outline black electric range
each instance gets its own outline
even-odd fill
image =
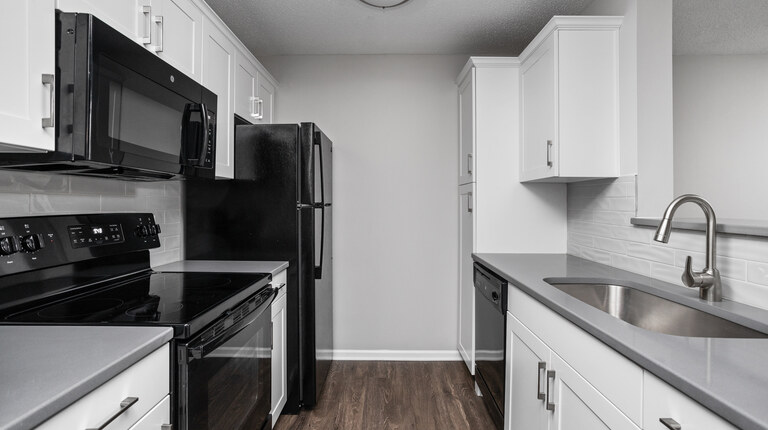
[[[271,428],[270,410],[272,329],[270,308],[276,292],[269,284],[272,275],[265,273],[210,273],[154,272],[149,265],[149,250],[160,246],[159,236],[161,232],[152,214],[129,213],[55,216],[0,219],[0,324],[84,325],[143,325],[173,327],[174,333],[170,361],[173,428],[183,430],[225,428]],[[213,392],[211,387],[231,387]],[[237,368],[237,374],[221,370]],[[222,408],[219,404],[232,404],[232,408]]]

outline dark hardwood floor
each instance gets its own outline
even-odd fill
[[[474,383],[463,362],[396,362],[338,361],[333,363],[319,403],[315,409],[302,411],[300,415],[283,415],[278,420],[275,430],[377,430],[381,429],[456,430],[494,429],[493,423],[481,399],[474,394]]]

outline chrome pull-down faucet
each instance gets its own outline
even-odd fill
[[[671,233],[671,221],[677,208],[685,203],[696,203],[703,211],[706,218],[706,265],[701,272],[697,272],[692,269],[692,260],[689,255],[686,260],[686,266],[682,278],[684,285],[691,288],[699,288],[699,297],[710,302],[717,302],[722,301],[722,288],[720,274],[716,267],[716,217],[713,209],[707,201],[699,196],[691,194],[685,194],[674,199],[667,208],[653,240],[667,244]]]

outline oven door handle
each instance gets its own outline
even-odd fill
[[[273,289],[272,294],[254,311],[249,314],[247,320],[243,319],[235,325],[223,331],[204,343],[194,346],[187,346],[189,361],[196,359],[201,359],[213,350],[230,339],[246,329],[258,319],[270,306],[277,294],[277,290]]]

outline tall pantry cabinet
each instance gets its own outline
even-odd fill
[[[458,349],[470,372],[474,375],[474,304],[475,292],[472,280],[472,253],[566,253],[566,189],[564,184],[523,184],[519,183],[520,101],[520,64],[517,58],[499,57],[471,57],[458,78],[460,119],[458,176],[459,240],[459,280]]]

